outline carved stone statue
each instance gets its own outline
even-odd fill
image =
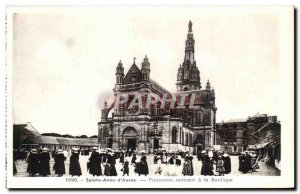
[[[189,21],[189,27],[188,25],[189,29],[189,32],[192,32],[192,23],[193,22]]]

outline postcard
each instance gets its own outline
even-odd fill
[[[226,188],[291,189],[295,187],[295,159],[294,80],[294,6],[270,7],[108,7],[49,7],[7,6],[6,64],[7,70],[6,129],[7,139],[7,189],[65,189],[69,188],[92,189],[204,189]]]

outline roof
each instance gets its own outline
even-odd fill
[[[48,136],[34,136],[26,138],[23,142],[23,144],[44,144],[59,145],[58,141],[57,141],[56,137]]]
[[[240,118],[236,119],[231,119],[223,123],[234,123],[243,122],[247,122],[248,118]]]
[[[124,84],[132,84],[131,76],[135,75],[136,79],[134,83],[137,83],[142,82],[142,74],[141,70],[137,67],[135,63],[130,67],[130,68],[124,78]],[[155,81],[151,79],[150,80],[151,84],[153,88],[162,93],[166,93],[170,94],[170,92],[166,89],[160,85]]]
[[[29,122],[25,124],[14,124],[13,127],[14,133],[23,133],[23,135],[27,135],[40,136],[41,134],[32,126],[30,122]]]
[[[267,114],[260,114],[258,113],[252,116],[253,117],[255,118],[260,117],[267,117]]]
[[[133,75],[137,75],[135,76],[136,78],[135,83],[141,82],[142,80],[142,75],[141,70],[137,67],[135,63],[130,67],[130,68],[124,78],[124,84],[132,84],[131,76],[132,77]]]
[[[247,122],[249,120],[255,120],[257,118],[266,118],[267,116],[267,114],[260,114],[258,113],[252,116],[253,117],[243,118],[231,119],[227,121],[223,122],[226,123],[234,123],[243,122]]]
[[[262,131],[266,129],[270,129],[275,130],[276,129],[280,129],[280,127],[279,123],[266,122],[268,123],[265,124],[254,133],[251,135],[253,135]]]
[[[188,94],[185,100],[185,105],[189,105],[191,103],[190,100],[190,99],[194,102],[191,102],[195,105],[201,105],[209,103],[212,103],[213,105],[214,96],[213,92],[211,90],[207,90],[203,89],[205,90],[198,90],[182,91],[177,93],[177,101],[180,102],[181,102],[182,93],[183,94]],[[191,99],[192,95],[193,94],[195,95],[195,99],[193,100]]]
[[[34,137],[29,137],[24,140],[23,144],[40,144],[59,145],[64,145],[81,146],[97,146],[98,144],[98,139],[96,138],[66,138],[62,137],[44,136],[36,136]]]
[[[151,79],[150,80],[150,81],[152,85],[152,87],[162,93],[165,93],[170,94],[170,92],[166,89],[160,85],[155,81]]]

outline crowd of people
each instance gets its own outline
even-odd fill
[[[129,176],[130,172],[134,172],[138,176],[142,175],[146,177],[149,173],[148,160],[144,150],[138,153],[132,149],[127,149],[115,151],[108,148],[104,150],[101,150],[94,146],[91,151],[87,149],[80,150],[76,148],[73,148],[70,153],[60,149],[55,151],[44,148],[40,150],[32,149],[28,153],[24,150],[20,151],[16,156],[14,153],[14,160],[26,160],[28,164],[27,168],[27,172],[30,176],[34,176],[38,175],[43,176],[47,176],[51,174],[50,163],[52,157],[54,162],[53,170],[57,176],[62,176],[66,174],[66,160],[69,159],[69,175],[74,176],[81,176],[82,172],[79,160],[80,156],[87,156],[88,158],[86,165],[88,172],[93,176],[115,176],[119,175],[124,176]],[[198,162],[190,153],[179,150],[177,151],[155,150],[153,154],[153,163],[156,176],[191,176],[195,175],[214,176],[223,176],[231,173],[231,159],[228,153],[221,151],[216,151],[212,150],[203,150],[197,154]],[[242,152],[239,158],[239,171],[246,173],[250,171],[255,171],[255,169],[259,168],[258,163],[260,157],[250,152]],[[194,163],[198,164],[200,161],[202,164],[200,172],[194,172]],[[116,169],[117,162],[121,163],[122,169]],[[14,173],[18,172],[14,162]]]
[[[260,168],[259,167],[258,163],[261,159],[262,157],[261,155],[257,155],[256,153],[248,151],[244,151],[243,153],[242,151],[239,157],[239,171],[240,171],[245,174],[245,173],[257,171],[255,170]]]

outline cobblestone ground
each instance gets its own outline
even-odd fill
[[[232,169],[231,176],[237,176],[235,175],[242,176],[278,176],[280,175],[280,171],[272,167],[270,167],[262,163],[259,164],[260,168],[255,172],[251,172],[244,174],[239,171],[238,170],[238,156],[231,156]],[[27,162],[25,161],[16,161],[17,173],[15,176],[23,177],[28,175],[27,171],[26,173],[27,167]],[[92,176],[87,171],[87,163],[89,156],[80,156],[80,163],[83,176]],[[147,160],[149,168],[149,171],[150,175],[155,175],[156,167],[157,166],[153,164],[153,155],[147,155]],[[194,175],[196,176],[200,176],[200,174],[202,163],[201,161],[198,161],[196,156],[194,156],[193,164],[194,166]],[[122,176],[122,170],[121,172],[122,165],[123,164],[119,163],[119,159],[117,159],[116,169],[118,173],[118,176]],[[67,173],[63,176],[69,176],[69,156],[65,162],[66,172]],[[177,176],[182,176],[182,165],[180,166],[175,168],[175,173],[176,171]],[[53,172],[53,167],[54,161],[52,158],[50,161],[51,175],[49,176],[56,176],[54,170]],[[158,176],[166,176],[166,174],[168,167],[167,165],[162,165],[162,169],[163,169],[162,175],[156,175]],[[129,167],[130,172],[129,175],[132,176],[138,176],[138,175],[134,173],[134,168],[131,164]],[[128,158],[129,161],[131,161],[131,158]],[[103,171],[103,165],[102,167],[102,173]],[[229,175],[224,175],[227,176]]]

